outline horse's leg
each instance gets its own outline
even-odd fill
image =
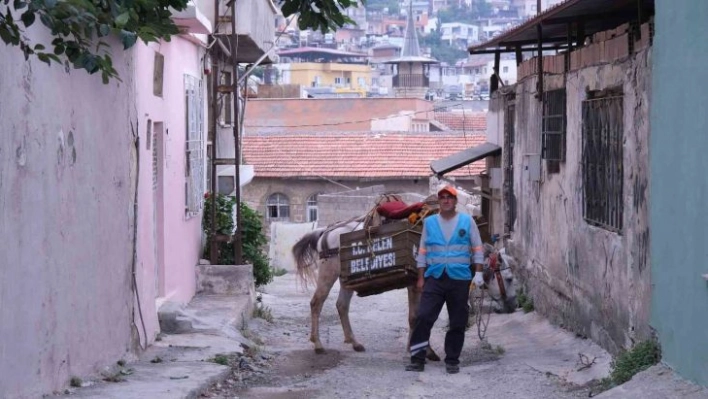
[[[407,344],[406,349],[410,353],[410,339],[416,322],[418,307],[420,302],[421,296],[421,292],[413,286],[410,286],[407,288],[408,292],[408,296],[409,314],[408,318],[409,326],[409,331]],[[435,352],[429,344],[426,350],[426,359],[433,361],[440,361],[440,358]]]
[[[365,351],[365,347],[359,343],[357,341],[353,333],[349,317],[349,311],[351,299],[354,291],[340,287],[339,295],[337,300],[336,307],[338,311],[343,330],[345,343],[351,343],[354,350],[358,352],[362,352]]]
[[[325,351],[319,338],[319,319],[323,305],[326,300],[333,285],[339,276],[338,264],[334,264],[331,260],[337,258],[330,258],[321,262],[318,272],[317,285],[315,292],[310,302],[311,310],[311,335],[310,339],[315,345],[315,352],[322,355]]]

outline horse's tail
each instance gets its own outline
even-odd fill
[[[293,246],[292,251],[297,267],[297,274],[298,278],[305,288],[311,283],[316,285],[317,246],[318,240],[323,235],[323,230],[316,230],[305,235]]]

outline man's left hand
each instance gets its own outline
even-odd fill
[[[484,280],[482,276],[482,272],[476,272],[474,275],[472,282],[479,288],[481,288],[484,284]]]

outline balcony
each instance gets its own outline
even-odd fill
[[[399,74],[394,76],[392,82],[394,87],[429,87],[429,80],[428,76],[421,74]]]
[[[246,1],[236,1],[236,26],[237,42],[231,43],[231,48],[236,49],[235,53],[238,62],[249,63],[255,62],[266,52],[272,48],[275,40],[275,22],[277,14],[277,9],[271,0],[250,0]],[[227,1],[219,1],[219,12],[221,16],[219,20],[219,28],[216,34],[222,36],[226,40],[232,40],[231,11],[226,5]],[[268,58],[272,59],[276,56],[272,55]]]

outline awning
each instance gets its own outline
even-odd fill
[[[654,0],[566,0],[529,19],[523,23],[504,32],[488,41],[470,46],[468,50],[472,54],[515,51],[518,46],[522,51],[529,50],[528,46],[537,47],[539,36],[537,25],[542,25],[541,40],[542,44],[555,44],[559,46],[568,43],[568,23],[575,23],[582,24],[585,36],[616,27],[620,24],[640,18],[644,20],[650,15],[654,15]]]
[[[498,145],[487,142],[486,143],[473,147],[431,162],[431,170],[437,175],[441,176],[447,173],[455,170],[489,156],[497,155],[501,154],[502,150]]]

